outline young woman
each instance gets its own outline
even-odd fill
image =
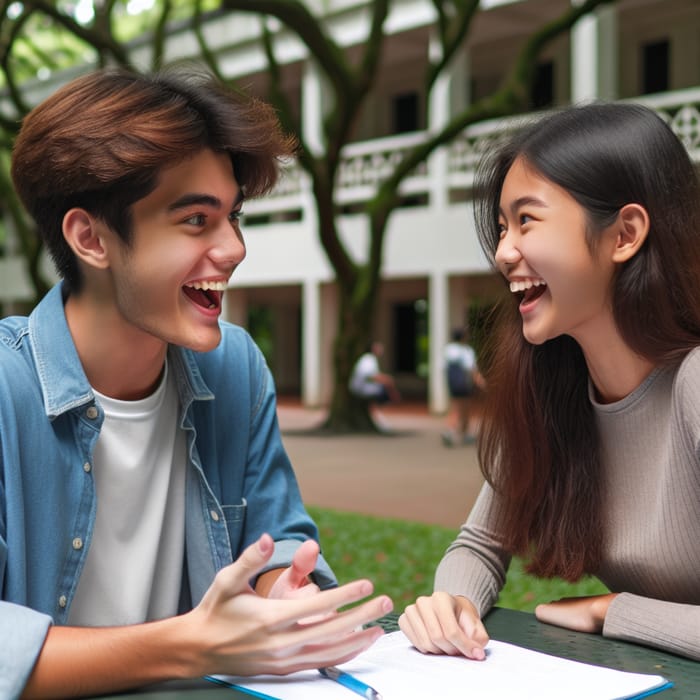
[[[484,369],[490,389],[478,452],[487,481],[467,522],[437,568],[435,593],[406,608],[399,625],[420,651],[483,658],[488,635],[480,619],[497,599],[512,554],[527,558],[530,572],[545,577],[557,575],[573,582],[586,573],[597,575],[612,592],[606,595],[559,601],[538,606],[536,616],[544,622],[646,644],[700,660],[700,349],[700,183],[686,150],[667,125],[649,109],[632,104],[599,104],[563,110],[518,132],[479,172],[477,223],[481,244],[510,288]]]

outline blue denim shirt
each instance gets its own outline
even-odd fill
[[[96,501],[91,458],[104,416],[80,364],[63,311],[62,284],[55,286],[28,317],[7,317],[0,325],[0,698],[18,698],[32,669],[50,624],[65,624],[89,548],[95,520]],[[196,353],[176,346],[169,349],[169,363],[175,375],[181,406],[180,424],[187,434],[186,513],[186,559],[181,589],[182,611],[198,603],[218,570],[233,561],[244,548],[268,531],[276,542],[275,553],[267,568],[287,566],[300,541],[318,536],[317,529],[303,507],[295,477],[279,436],[273,382],[260,351],[244,330],[223,322],[221,344],[209,353]],[[335,585],[334,576],[322,558],[314,577],[321,588]]]

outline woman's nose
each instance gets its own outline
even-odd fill
[[[500,269],[509,267],[518,262],[522,257],[516,241],[514,234],[510,233],[506,231],[500,240],[495,253],[495,260]]]

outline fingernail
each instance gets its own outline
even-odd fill
[[[360,589],[360,593],[364,596],[366,596],[372,593],[373,589],[373,585],[368,581],[363,581],[361,586]]]
[[[270,552],[274,544],[271,537],[266,534],[262,535],[258,541],[258,547],[261,554],[266,555]]]
[[[481,648],[473,648],[472,651],[472,655],[475,660],[483,660],[486,658],[485,651]]]
[[[391,599],[387,598],[383,601],[382,606],[382,610],[387,613],[393,610],[393,603]]]

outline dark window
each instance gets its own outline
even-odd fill
[[[668,40],[662,40],[643,45],[642,50],[642,83],[641,90],[642,94],[647,94],[667,91],[669,87],[670,44]]]
[[[424,378],[427,374],[428,332],[428,309],[427,300],[419,299],[413,302],[395,304],[393,309],[394,319],[394,355],[391,370],[397,372],[403,372],[415,374]]]
[[[543,109],[553,106],[554,102],[554,64],[552,60],[548,62],[537,65],[531,93],[531,107],[534,109]]]
[[[393,98],[393,132],[395,134],[415,131],[419,129],[419,102],[417,93],[414,92],[398,95]]]

